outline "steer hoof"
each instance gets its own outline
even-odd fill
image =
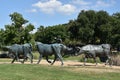
[[[62,62],[61,66],[65,65],[63,64]]]
[[[53,65],[53,63],[50,64]]]
[[[48,63],[53,63],[50,61],[48,61]]]

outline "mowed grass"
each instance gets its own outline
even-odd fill
[[[110,70],[113,68],[99,67],[88,67],[90,66],[86,67],[78,66],[77,67],[73,66],[53,66],[49,65],[35,64],[0,64],[0,80],[119,80],[120,78],[120,69],[116,69]]]
[[[43,65],[45,64],[36,64],[36,62],[33,64],[24,64],[18,63],[10,64],[12,59],[0,59],[0,80],[119,80],[120,78],[120,68],[115,68],[117,69],[110,67],[102,67],[88,66],[82,67],[84,66],[59,66],[61,65],[56,66],[47,64]],[[80,60],[80,56],[76,56],[78,57],[70,57],[64,58],[64,61],[69,60],[75,61],[79,61]],[[34,54],[35,60],[39,60],[38,59],[39,54]]]

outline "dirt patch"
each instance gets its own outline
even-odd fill
[[[69,69],[70,71],[79,72],[84,72],[85,74],[85,72],[99,74],[108,72],[107,73],[111,72],[110,73],[112,72],[119,73],[120,73],[120,69],[116,68],[114,68],[102,67],[98,66],[100,67],[95,67],[91,66],[93,67],[79,67],[71,69]]]

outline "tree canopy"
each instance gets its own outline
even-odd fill
[[[62,24],[51,26],[46,27],[41,25],[41,26],[38,27],[36,32],[32,34],[30,32],[35,28],[34,25],[27,20],[19,13],[15,12],[9,15],[12,22],[11,24],[7,25],[7,23],[4,27],[6,28],[0,30],[0,45],[8,45],[16,43],[21,44],[28,42],[40,41],[44,43],[53,43],[55,37],[60,37],[63,41],[64,44],[73,44],[71,43],[78,44],[76,43],[83,44],[94,44],[109,43],[114,46],[120,46],[120,13],[118,13],[118,12],[111,15],[109,15],[106,11],[100,10],[102,11],[98,11],[90,10],[86,11],[82,10],[78,15],[76,19],[73,20],[69,20],[69,22],[65,24]]]
[[[28,20],[24,19],[22,15],[20,13],[14,12],[14,13],[9,15],[11,19],[12,23],[9,25],[5,25],[5,30],[1,29],[0,35],[1,34],[0,36],[2,37],[1,40],[2,41],[1,44],[4,45],[8,45],[16,43],[21,44],[28,42],[30,42],[31,38],[32,38],[29,32],[33,30],[34,28],[34,24],[33,26],[30,22],[28,25],[24,26],[27,22],[28,24]]]

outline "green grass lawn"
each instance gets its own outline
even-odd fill
[[[116,69],[108,67],[98,67],[92,66],[94,67],[86,66],[87,67],[79,66],[55,66],[39,64],[19,64],[13,63],[15,64],[10,64],[12,59],[0,59],[0,80],[119,80],[120,78],[120,68],[118,69]],[[76,56],[78,57],[69,57],[63,59],[65,60],[80,61],[80,56]],[[35,53],[34,56],[34,58],[35,56],[37,61],[39,55]]]
[[[103,67],[102,68],[92,67],[80,67],[82,66],[77,67],[58,66],[45,65],[31,64],[0,64],[0,80],[119,80],[120,78],[120,72],[118,70],[120,69],[116,70],[117,72],[113,71],[115,72],[110,72],[109,70],[113,69],[111,68],[112,69]],[[100,69],[100,73],[99,71],[94,71],[94,69]],[[89,70],[88,71],[85,69],[93,69],[93,71]],[[103,71],[103,72],[101,71],[102,69]],[[104,71],[105,70],[107,71]]]

